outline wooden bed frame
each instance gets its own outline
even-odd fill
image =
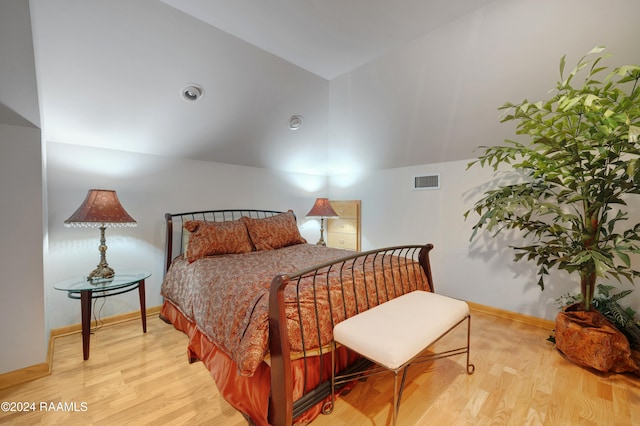
[[[339,272],[341,283],[343,275],[352,274],[362,260],[376,264],[394,262],[401,278],[417,288],[434,292],[429,257],[433,244],[397,246],[350,254],[345,257],[310,267],[292,274],[280,274],[274,277],[269,292],[269,342],[271,389],[269,404],[269,425],[291,425],[294,420],[311,408],[327,402],[331,397],[331,387],[330,372],[321,370],[325,364],[323,356],[328,355],[330,360],[330,351],[320,346],[313,354],[304,353],[297,358],[302,358],[306,369],[308,357],[320,356],[319,369],[320,384],[311,384],[312,389],[307,388],[307,376],[305,371],[302,397],[293,402],[294,379],[292,373],[292,365],[285,307],[285,289],[290,286],[298,286],[302,278],[312,276],[314,290],[316,285],[321,286],[328,275],[328,271]],[[172,260],[183,252],[183,223],[188,220],[226,221],[238,219],[242,216],[257,218],[271,217],[283,212],[268,210],[244,209],[246,210],[215,210],[191,212],[165,215],[166,225],[166,240],[165,273],[169,270]],[[347,367],[344,371],[361,371],[370,367],[371,362],[352,353],[346,354],[346,348],[342,348],[347,357]],[[396,296],[397,285],[408,285],[396,282],[395,273],[392,282],[377,282],[374,275],[375,288],[381,287],[380,297],[387,300]],[[413,261],[418,262],[424,274],[415,272]],[[367,306],[363,310],[369,309],[372,305],[367,301],[360,301]],[[323,407],[322,412],[329,411]]]

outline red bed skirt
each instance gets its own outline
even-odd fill
[[[270,373],[270,367],[266,362],[262,362],[252,377],[239,375],[236,363],[207,338],[196,326],[193,322],[187,319],[170,301],[164,300],[160,315],[172,323],[175,328],[185,333],[190,338],[187,350],[189,362],[202,361],[212,376],[220,392],[227,402],[239,411],[254,424],[258,426],[269,425],[268,418],[269,399],[271,382]],[[294,401],[301,397],[303,392],[302,387],[303,379],[297,379],[303,376],[303,360],[292,361],[293,375]],[[322,403],[319,403],[294,420],[294,424],[306,424],[317,417],[321,412]],[[330,371],[330,356],[325,356],[325,363],[328,368],[324,371]],[[313,364],[318,365],[318,356]],[[312,381],[319,383],[316,376]],[[307,358],[307,368],[310,368],[309,361]]]

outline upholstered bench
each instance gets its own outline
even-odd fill
[[[470,318],[468,305],[464,302],[448,297],[424,291],[413,291],[358,314],[339,323],[333,328],[334,344],[342,345],[358,353],[384,369],[394,371],[393,424],[396,423],[399,406],[408,366],[414,363],[466,353],[466,372],[472,374],[475,367],[469,362]],[[467,337],[466,346],[443,352],[419,356],[431,345],[459,325],[467,319]],[[332,402],[335,401],[335,386],[355,378],[351,375],[341,376],[335,374],[335,360],[333,357],[332,370],[334,374],[332,378]],[[398,389],[398,372],[404,368],[400,389]],[[367,376],[379,373],[381,369],[373,369],[363,374]]]

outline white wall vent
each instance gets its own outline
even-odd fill
[[[432,174],[430,175],[414,176],[413,189],[416,190],[423,190],[440,189],[440,174]]]

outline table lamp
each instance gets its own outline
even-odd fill
[[[100,261],[96,269],[88,275],[87,280],[97,282],[112,279],[115,273],[113,269],[107,264],[106,257],[106,250],[105,229],[108,227],[132,227],[137,226],[137,222],[127,213],[120,203],[114,190],[90,189],[84,201],[81,205],[68,219],[64,221],[65,226],[74,227],[98,227],[101,233],[99,250],[100,254]]]
[[[338,218],[339,216],[332,207],[328,199],[329,198],[317,198],[311,210],[307,213],[306,218],[321,218],[320,236],[320,240],[316,243],[319,245],[326,246],[323,236],[324,228],[324,222],[323,222],[325,218]]]

